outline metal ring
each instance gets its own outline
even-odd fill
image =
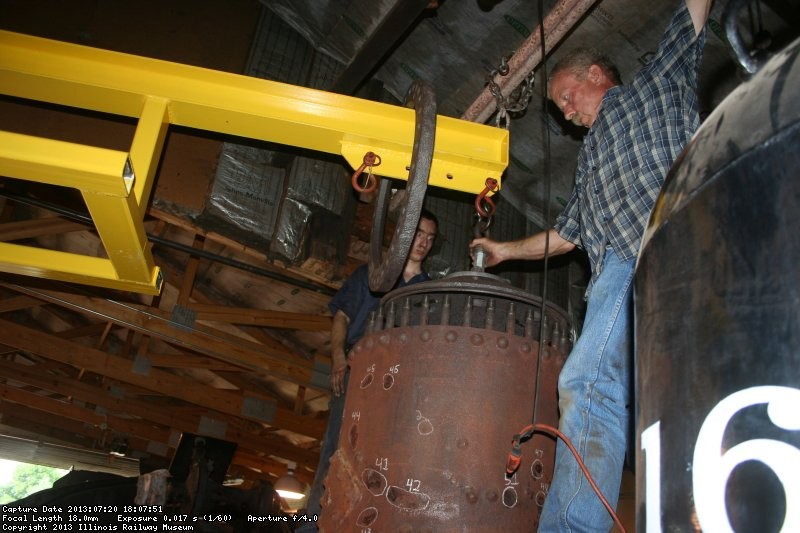
[[[369,286],[372,291],[384,293],[392,289],[403,271],[411,246],[415,237],[426,190],[433,157],[436,123],[436,103],[434,89],[425,82],[418,80],[413,82],[407,94],[406,105],[415,109],[415,129],[411,163],[405,201],[402,207],[386,257],[382,258],[382,245],[391,187],[388,179],[381,180],[373,218],[370,247],[369,272]]]
[[[747,2],[747,0],[731,0],[727,5],[723,14],[725,31],[727,39],[737,59],[746,72],[751,75],[755,74],[764,62],[763,58],[755,57],[748,52],[744,44],[741,36],[738,30],[738,14]]]

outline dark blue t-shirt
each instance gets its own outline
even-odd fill
[[[334,296],[329,304],[329,309],[333,315],[338,309],[345,313],[350,320],[347,332],[346,346],[349,347],[356,343],[363,335],[367,322],[370,313],[377,308],[384,293],[376,293],[369,290],[368,275],[368,265],[362,265],[355,270]],[[393,289],[395,289],[416,283],[431,280],[427,273],[423,272],[412,278],[408,283],[404,281],[402,274]]]

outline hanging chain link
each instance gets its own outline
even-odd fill
[[[500,87],[495,80],[496,76],[506,76],[509,72],[508,57],[502,57],[500,67],[490,72],[487,79],[487,84],[491,93],[495,99],[497,108],[497,112],[495,121],[497,127],[508,129],[510,125],[511,114],[522,114],[526,109],[531,99],[533,93],[535,73],[532,70],[524,79],[508,96],[504,96]]]

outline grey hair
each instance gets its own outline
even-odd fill
[[[590,66],[595,65],[599,66],[613,83],[617,85],[622,84],[620,72],[614,63],[604,54],[593,48],[576,48],[563,55],[551,70],[549,76],[548,82],[551,81],[554,75],[562,71],[566,71],[580,80],[585,79]]]

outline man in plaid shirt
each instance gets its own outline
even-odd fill
[[[622,85],[617,68],[604,56],[592,50],[581,49],[570,52],[557,63],[550,78],[549,96],[570,122],[588,129],[580,151],[572,196],[552,229],[516,241],[499,242],[481,238],[473,241],[471,247],[481,245],[486,253],[486,267],[511,259],[541,259],[546,255],[564,254],[579,246],[588,253],[593,275],[586,294],[587,308],[583,330],[559,377],[560,430],[570,439],[611,506],[616,508],[627,442],[632,364],[632,280],[641,239],[655,201],[669,169],[699,125],[696,94],[697,73],[705,40],[705,25],[712,0],[685,0],[678,8],[662,38],[657,54],[635,77],[631,85]],[[567,447],[559,441],[553,480],[542,512],[539,531],[608,532],[612,524],[611,517],[589,485]]]

